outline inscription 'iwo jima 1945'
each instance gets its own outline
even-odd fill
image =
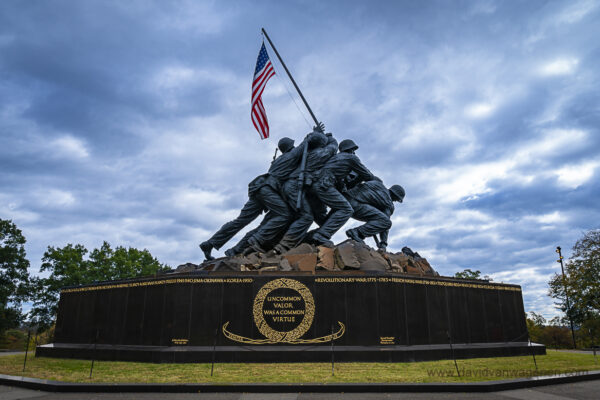
[[[228,338],[236,342],[251,344],[272,344],[276,343],[305,344],[330,342],[343,336],[346,326],[338,320],[339,327],[338,331],[325,336],[311,339],[300,339],[310,329],[315,315],[315,304],[312,294],[306,285],[294,279],[280,278],[269,282],[261,287],[254,299],[253,308],[254,323],[265,339],[254,339],[235,334],[228,331],[229,321],[223,325],[222,332]],[[276,330],[270,325],[274,323],[290,323],[296,326],[289,330],[285,331]],[[271,294],[279,289],[288,289],[296,293],[295,295],[277,296]],[[265,309],[265,302],[271,303],[272,308]]]

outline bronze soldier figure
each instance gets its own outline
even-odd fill
[[[326,206],[305,190],[301,198],[300,209],[295,211],[295,218],[281,240],[274,248],[276,252],[281,254],[301,243],[305,236],[313,221],[323,225],[325,219],[326,211]],[[310,144],[304,171],[304,186],[308,189],[311,185],[314,178],[326,162],[337,152],[338,144],[336,140],[331,133],[316,135],[315,140]],[[300,186],[298,178],[301,172],[299,167],[290,174],[288,179],[283,186],[283,197],[293,209],[296,207],[296,203]]]
[[[385,250],[388,243],[388,234],[393,222],[390,218],[394,211],[393,200],[402,203],[405,195],[404,189],[399,185],[393,185],[388,190],[380,180],[372,180],[360,184],[350,189],[346,194],[354,211],[351,217],[366,223],[358,227],[346,231],[347,236],[355,241],[362,242],[366,238],[372,236],[375,238],[379,249]],[[381,235],[378,241],[376,234]]]
[[[359,181],[369,181],[375,179],[374,175],[362,164],[359,158],[354,154],[358,147],[351,139],[345,139],[339,145],[339,153],[330,158],[324,165],[312,187],[312,192],[320,201],[331,209],[330,213],[322,226],[313,233],[312,240],[318,244],[329,246],[333,246],[333,242],[330,241],[331,236],[344,225],[351,216],[353,211],[352,207],[348,201],[340,192],[343,186],[343,181],[352,170],[356,173]]]
[[[201,243],[200,247],[208,261],[215,258],[210,254],[213,248],[218,250],[236,234],[260,215],[264,210],[268,210],[267,216],[259,229],[254,230],[252,234],[247,240],[248,244],[262,250],[260,245],[273,239],[277,234],[286,228],[291,217],[291,213],[287,205],[280,195],[281,183],[297,166],[303,151],[302,146],[294,147],[294,140],[284,136],[277,144],[282,154],[273,161],[268,173],[258,176],[249,184],[248,193],[249,198],[237,218],[225,224],[209,239]],[[305,139],[309,139],[310,133]]]

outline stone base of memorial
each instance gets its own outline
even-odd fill
[[[520,286],[440,277],[428,277],[389,272],[349,271],[283,272],[198,272],[186,274],[170,274],[152,278],[118,281],[64,289],[61,294],[53,344],[38,346],[36,356],[157,362],[313,362],[378,361],[390,362],[545,354],[545,346],[529,343]]]

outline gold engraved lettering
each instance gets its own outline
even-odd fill
[[[292,303],[275,303],[272,305],[276,308],[291,308],[293,307]]]
[[[394,341],[395,341],[395,337],[380,337],[380,344],[385,345],[395,344]]]
[[[403,283],[424,285],[454,287],[459,287],[479,289],[498,290],[521,292],[521,288],[517,286],[498,284],[480,284],[453,282],[426,279],[415,279],[396,277],[319,277],[315,279],[315,283],[373,283],[377,282],[386,283]],[[164,279],[114,284],[110,284],[63,289],[62,294],[86,292],[91,291],[142,287],[151,286],[187,283],[196,284],[240,283],[245,284],[252,283],[254,278],[177,278],[173,279]],[[300,296],[272,296],[275,298],[281,297],[281,299],[275,299],[270,301],[280,301],[284,302],[295,301],[300,301]]]
[[[298,296],[269,296],[265,299],[273,302],[277,301],[278,302],[299,301],[303,300],[302,299],[302,297]]]
[[[342,336],[346,330],[344,324],[338,321],[340,329],[336,332],[329,335],[312,339],[300,339],[309,329],[313,322],[315,310],[315,303],[311,292],[304,284],[296,280],[285,278],[280,278],[271,281],[262,286],[255,297],[253,305],[253,315],[255,324],[259,331],[266,339],[254,339],[237,335],[227,330],[229,321],[222,326],[222,331],[225,336],[233,341],[252,344],[292,343],[296,344],[323,343],[334,340]],[[269,322],[300,322],[297,326],[289,331],[278,331],[269,326]],[[299,296],[271,296],[270,293],[277,289],[290,289],[297,292]],[[265,302],[271,303],[274,309],[264,309]],[[297,309],[298,302],[304,302],[304,309]]]
[[[307,332],[313,322],[315,306],[312,294],[308,288],[300,282],[292,279],[282,278],[267,282],[258,292],[255,298],[253,308],[253,314],[255,323],[260,333],[264,336],[276,342],[287,342],[295,340],[299,338]],[[284,332],[277,331],[270,327],[264,316],[264,304],[268,297],[277,297],[268,295],[276,289],[287,288],[295,291],[301,296],[288,296],[291,297],[300,297],[304,302],[305,313],[299,325],[290,331]],[[285,320],[277,320],[273,317],[274,322],[294,322]],[[275,308],[277,304],[281,305],[287,303],[273,303]]]
[[[60,292],[63,293],[75,293],[91,291],[128,288],[162,285],[181,283],[206,284],[219,283],[252,283],[254,278],[230,278],[226,279],[220,278],[177,278],[175,279],[166,279],[126,283],[89,286],[65,289]]]
[[[276,322],[295,322],[295,317],[289,317],[285,316],[283,317],[273,317],[273,320]]]
[[[401,283],[425,285],[453,287],[460,287],[480,289],[499,290],[521,292],[521,288],[517,286],[498,284],[477,284],[443,281],[426,279],[415,279],[395,277],[364,278],[360,277],[336,278],[338,277],[320,277],[315,279],[315,283],[364,283],[368,282],[395,283]]]

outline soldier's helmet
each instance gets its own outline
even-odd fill
[[[389,189],[392,194],[397,198],[393,200],[402,202],[404,197],[405,197],[405,191],[403,187],[399,185],[394,185],[389,188]]]
[[[352,139],[345,139],[340,142],[339,146],[339,150],[340,152],[356,150],[359,148]]]
[[[290,138],[286,137],[283,138],[278,141],[278,147],[281,152],[284,153],[290,150],[294,147],[294,140]]]

